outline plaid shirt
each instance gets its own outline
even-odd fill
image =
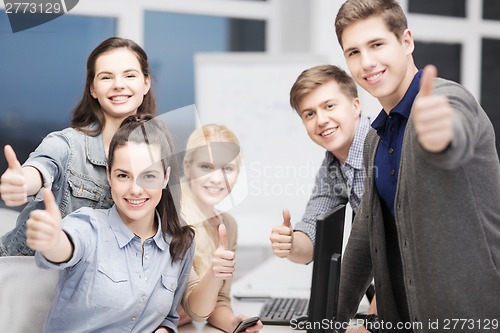
[[[361,116],[356,133],[345,163],[342,166],[339,161],[331,152],[327,151],[321,166],[316,176],[314,189],[310,197],[304,214],[301,221],[297,223],[294,230],[301,231],[305,233],[315,243],[316,220],[318,216],[323,215],[337,206],[349,202],[354,212],[360,203],[365,175],[363,164],[363,147],[365,138],[367,133],[370,128],[370,122],[368,118]]]

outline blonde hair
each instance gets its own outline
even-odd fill
[[[194,227],[196,246],[193,267],[198,276],[202,276],[211,266],[212,256],[218,245],[209,231],[209,219],[216,216],[207,216],[201,211],[194,198],[194,194],[191,192],[189,175],[184,174],[181,187],[182,191],[181,210],[184,218],[186,222]],[[207,147],[207,144],[217,142],[234,144],[239,150],[239,142],[235,134],[223,125],[209,124],[195,130],[190,136],[187,143],[183,164],[192,163],[198,150],[197,148]],[[241,154],[237,154],[236,161],[238,170],[241,164]]]
[[[352,77],[339,67],[332,65],[319,65],[321,66],[316,66],[303,71],[296,80],[290,91],[290,105],[298,112],[300,112],[299,107],[303,98],[319,87],[329,82],[333,81],[337,83],[341,91],[344,95],[353,99],[358,97],[357,87]]]

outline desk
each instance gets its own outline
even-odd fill
[[[250,317],[259,315],[261,309],[265,302],[264,300],[240,301],[233,296],[261,296],[282,297],[299,297],[308,298],[310,294],[310,288],[312,273],[312,264],[306,265],[297,264],[290,261],[273,256],[255,268],[247,274],[238,280],[233,282],[231,289],[232,299],[231,301],[233,310],[236,315],[243,314]],[[197,332],[210,333],[220,333],[221,331],[203,323],[194,323],[179,327],[179,333],[193,333]],[[265,333],[294,332],[305,332],[303,331],[293,330],[287,326],[264,325],[264,328],[259,331]]]
[[[231,290],[232,298],[232,306],[235,314],[243,314],[247,316],[258,316],[265,301],[239,301],[233,296],[247,296],[298,297],[309,298],[313,264],[303,265],[294,263],[286,259],[283,259],[273,256],[237,281],[233,282]],[[221,331],[215,328],[209,326],[204,323],[194,323],[179,327],[179,333],[193,333],[197,332],[210,333],[220,333]],[[259,332],[268,333],[293,332],[303,332],[305,331],[293,330],[287,326],[264,325],[264,328]],[[367,312],[369,305],[368,301],[365,297],[359,307],[359,312]]]

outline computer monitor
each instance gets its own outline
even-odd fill
[[[317,218],[313,263],[313,270],[309,303],[308,318],[309,323],[307,333],[322,333],[333,332],[333,325],[325,325],[325,322],[329,322],[336,317],[339,285],[344,226],[346,205],[340,205],[331,211]]]

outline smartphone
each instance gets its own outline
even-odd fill
[[[257,322],[261,319],[258,317],[250,317],[240,322],[237,326],[233,332],[234,333],[238,333],[243,332],[248,328],[257,324]]]

